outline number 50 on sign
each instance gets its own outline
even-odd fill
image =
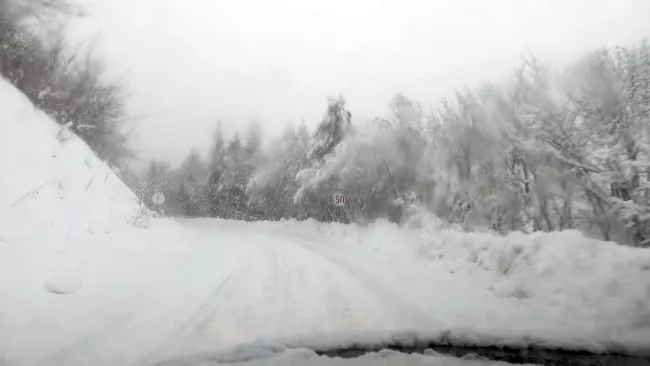
[[[343,193],[341,192],[337,192],[332,195],[332,202],[334,206],[341,207],[345,206],[348,202],[347,196]]]

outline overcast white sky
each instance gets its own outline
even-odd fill
[[[216,120],[221,119],[228,130],[241,129],[253,118],[261,122],[267,134],[276,134],[288,122],[298,123],[302,118],[313,127],[326,109],[326,96],[343,94],[354,117],[371,117],[385,112],[387,103],[395,93],[401,92],[429,106],[463,86],[474,86],[484,80],[498,80],[507,76],[523,55],[531,52],[543,60],[566,64],[600,45],[633,44],[650,35],[650,0],[300,0],[86,0],[89,15],[71,28],[76,36],[87,37],[101,35],[99,49],[114,74],[123,73],[125,83],[131,92],[128,104],[130,114],[148,114],[148,118],[139,122],[134,146],[143,158],[155,157],[178,162],[194,147],[207,148]]]

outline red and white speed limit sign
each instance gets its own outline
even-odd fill
[[[347,196],[342,192],[337,192],[332,195],[332,204],[338,207],[344,207],[348,202]]]

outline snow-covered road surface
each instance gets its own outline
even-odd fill
[[[175,353],[234,346],[252,341],[258,337],[286,336],[298,333],[311,333],[374,329],[417,328],[435,323],[426,313],[399,296],[376,276],[319,249],[326,249],[316,245],[282,237],[250,232],[250,228],[227,228],[231,231],[224,237],[225,226],[214,220],[185,220],[184,226],[205,235],[203,242],[214,246],[212,263],[229,263],[229,268],[215,277],[213,267],[208,264],[200,277],[214,278],[213,284],[204,287],[205,293],[196,304],[198,309],[185,321],[159,346],[161,352],[153,352],[156,357],[168,351]]]
[[[47,347],[48,353],[29,355],[27,364],[44,365],[82,365],[149,364],[173,355],[231,347],[252,341],[259,337],[272,337],[311,333],[389,329],[425,329],[440,325],[422,309],[402,297],[376,274],[362,269],[324,246],[264,233],[251,232],[249,227],[216,220],[182,220],[183,238],[191,249],[150,277],[136,286],[129,284],[129,276],[122,276],[116,288],[123,288],[127,299],[114,299],[110,291],[103,292],[95,288],[92,300],[80,296],[79,300],[97,311],[85,314],[95,317],[96,326],[87,328],[71,325],[80,330],[58,339]],[[68,300],[73,303],[76,294],[70,294]]]

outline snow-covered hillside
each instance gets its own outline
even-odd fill
[[[184,219],[154,218],[146,231],[128,223],[140,211],[136,198],[105,164],[95,157],[87,145],[35,109],[27,99],[6,82],[0,81],[0,298],[0,365],[146,365],[180,354],[238,346],[260,338],[282,339],[285,344],[301,347],[331,347],[348,344],[383,343],[397,330],[417,330],[410,335],[434,338],[450,334],[462,340],[478,344],[494,342],[524,343],[538,341],[551,345],[621,350],[650,349],[650,252],[589,239],[577,232],[498,235],[442,229],[435,217],[424,214],[415,215],[405,228],[380,220],[364,228],[355,225],[325,224],[312,221],[244,222],[209,219]]]
[[[27,98],[4,79],[0,79],[0,184],[0,354],[0,358],[23,353],[27,349],[38,350],[53,340],[92,326],[99,320],[92,317],[92,312],[103,306],[106,299],[95,296],[99,287],[116,297],[128,293],[129,282],[138,283],[137,277],[128,282],[119,276],[121,272],[131,268],[131,276],[138,275],[137,267],[143,269],[142,276],[147,276],[146,269],[155,265],[155,260],[148,259],[149,254],[162,253],[170,249],[160,237],[174,238],[174,225],[167,223],[148,233],[129,224],[141,211],[136,197],[104,162],[98,159],[83,141],[35,108]]]
[[[110,169],[94,155],[86,144],[64,127],[57,124],[33,106],[23,95],[3,79],[0,84],[0,169],[5,177],[0,182],[0,213],[4,222],[9,219],[12,227],[18,232],[47,227],[53,235],[72,235],[81,231],[92,233],[109,232],[113,226],[125,223],[125,218],[136,214],[138,207],[136,197]]]

